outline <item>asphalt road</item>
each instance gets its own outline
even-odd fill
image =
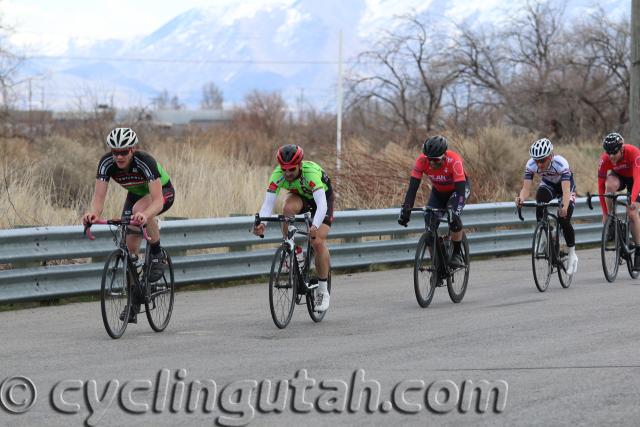
[[[452,304],[444,287],[437,289],[431,306],[422,310],[414,298],[411,269],[334,276],[331,307],[323,323],[312,323],[304,306],[298,306],[289,327],[279,331],[272,322],[268,306],[267,283],[178,293],[171,323],[165,333],[153,333],[143,317],[118,340],[109,339],[102,325],[99,303],[81,303],[1,313],[0,425],[89,425],[112,426],[135,425],[371,425],[639,425],[640,402],[640,280],[632,280],[623,267],[615,284],[604,281],[598,250],[579,250],[580,268],[570,289],[562,289],[555,277],[546,293],[538,292],[533,282],[529,256],[473,261],[469,288],[462,304]],[[19,384],[15,376],[26,376],[38,391],[28,412],[13,415],[5,408],[29,406],[32,390]],[[483,411],[487,395],[464,394],[485,379],[495,390]],[[205,392],[198,394],[198,383],[216,397],[212,404]],[[275,399],[278,389],[286,400]],[[196,408],[194,396],[201,397]]]

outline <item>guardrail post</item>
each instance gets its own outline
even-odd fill
[[[244,246],[230,246],[228,249],[229,252],[242,252],[250,250],[251,246],[252,245],[246,246],[242,245]],[[243,213],[231,213],[230,212],[229,217],[245,217],[250,215]]]

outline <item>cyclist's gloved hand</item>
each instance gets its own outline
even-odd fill
[[[402,207],[400,211],[400,213],[397,220],[399,224],[405,227],[406,227],[410,220],[410,216],[411,212],[410,210],[404,207]]]

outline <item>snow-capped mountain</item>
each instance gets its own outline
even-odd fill
[[[238,103],[250,90],[279,90],[292,106],[300,95],[320,108],[331,108],[335,100],[339,32],[343,32],[343,58],[348,61],[372,44],[384,30],[389,30],[394,24],[394,16],[409,13],[428,14],[434,19],[496,23],[524,4],[527,0],[470,2],[465,0],[305,0],[284,0],[262,6],[259,2],[241,1],[191,9],[175,17],[150,34],[131,40],[105,40],[88,44],[81,40],[70,39],[62,53],[49,57],[45,46],[21,68],[22,77],[32,77],[32,91],[42,97],[47,108],[62,109],[73,105],[78,97],[92,95],[97,101],[112,102],[117,106],[148,105],[151,98],[165,89],[189,107],[197,107],[201,98],[203,84],[213,82],[222,90],[227,103]],[[629,16],[630,0],[571,0],[566,2],[566,16],[580,16],[599,5],[611,14]]]

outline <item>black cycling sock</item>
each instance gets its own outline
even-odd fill
[[[461,241],[453,241],[453,247],[455,252],[461,252],[462,246],[461,247],[462,243]]]
[[[150,250],[151,254],[156,255],[158,255],[161,251],[160,240],[158,240],[158,241],[154,243],[150,243]]]

